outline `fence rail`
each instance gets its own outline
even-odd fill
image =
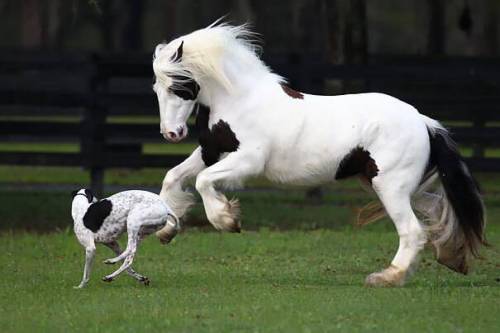
[[[128,124],[106,122],[108,116],[141,116],[158,114],[156,100],[151,89],[151,57],[147,55],[127,55],[60,54],[19,52],[2,52],[0,56],[0,142],[66,142],[79,144],[81,151],[74,153],[0,152],[0,164],[64,166],[81,166],[90,169],[93,188],[99,193],[102,189],[103,172],[106,168],[119,167],[171,167],[181,162],[186,156],[177,154],[172,155],[144,154],[141,149],[143,143],[165,142],[159,134],[159,124]],[[500,158],[492,158],[485,155],[485,149],[500,147],[500,67],[500,61],[489,59],[398,59],[376,58],[368,65],[334,65],[298,57],[289,58],[275,55],[266,59],[273,69],[289,78],[294,88],[318,94],[375,91],[388,93],[402,99],[415,106],[423,113],[442,121],[453,121],[452,132],[459,143],[473,147],[473,156],[467,159],[472,169],[483,171],[500,171]],[[65,121],[53,120],[49,117],[69,117]],[[190,128],[191,138],[196,137],[196,129]]]

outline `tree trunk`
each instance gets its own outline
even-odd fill
[[[367,59],[367,37],[366,14],[366,4],[365,0],[357,0],[345,1],[339,0],[324,0],[325,15],[328,28],[328,39],[330,47],[330,58],[333,63],[365,63]]]
[[[124,27],[122,37],[122,45],[125,50],[129,50],[136,51],[141,49],[142,45],[142,24],[144,8],[144,2],[141,0],[127,0],[128,11],[128,15],[127,20]]]
[[[428,54],[433,55],[443,55],[445,52],[445,9],[444,4],[442,0],[428,0],[429,16],[429,22],[428,39],[427,48]]]
[[[367,42],[366,19],[366,5],[365,0],[352,0],[350,3],[349,10],[347,18],[344,41],[345,54],[346,56],[345,61],[348,63],[366,63],[367,57]]]
[[[42,46],[42,6],[41,1],[37,0],[23,0],[22,5],[22,43],[23,47],[28,48],[34,48]]]

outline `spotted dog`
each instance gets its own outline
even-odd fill
[[[74,231],[86,254],[84,271],[82,281],[76,288],[82,288],[88,283],[96,248],[94,243],[103,243],[115,253],[116,257],[103,261],[107,264],[114,264],[124,259],[123,264],[113,273],[104,277],[102,281],[111,282],[123,271],[145,285],[149,284],[148,278],[134,271],[131,267],[139,242],[145,237],[165,227],[169,229],[169,239],[162,238],[162,242],[167,243],[175,236],[180,227],[178,219],[167,205],[158,195],[144,191],[134,190],[121,192],[104,199],[98,200],[89,189],[82,189],[73,192],[72,215],[74,222]],[[128,235],[128,242],[125,251],[121,251],[117,240],[125,231]]]

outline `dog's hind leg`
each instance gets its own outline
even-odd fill
[[[89,238],[87,244],[85,244],[85,263],[83,277],[81,283],[77,286],[74,287],[77,288],[81,288],[85,287],[89,280],[92,267],[93,260],[95,255],[95,249],[96,251],[95,244],[93,238]]]
[[[102,262],[105,264],[112,265],[117,263],[118,262],[123,260],[128,256],[129,252],[129,248],[127,245],[127,247],[122,253],[118,243],[117,246],[117,251],[109,246],[115,253],[117,256],[113,258],[106,259]]]
[[[116,271],[109,275],[103,277],[103,281],[110,282],[117,276],[130,267],[133,261],[136,252],[139,239],[139,227],[132,227],[128,226],[128,241],[126,250],[119,256],[112,260],[125,256],[125,259],[122,265]]]
[[[127,274],[143,284],[148,285],[149,283],[149,279],[145,276],[142,275],[138,273],[131,267],[125,270]],[[103,244],[105,245],[109,248],[118,256],[122,253],[119,243],[117,241],[113,241],[113,242]]]

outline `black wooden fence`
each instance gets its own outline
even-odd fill
[[[181,162],[187,156],[177,155],[144,154],[141,147],[144,143],[164,141],[159,132],[159,124],[127,124],[106,122],[109,116],[120,115],[133,116],[158,114],[156,98],[151,89],[152,73],[150,56],[141,55],[114,55],[29,53],[28,52],[0,52],[0,142],[64,142],[79,143],[80,151],[76,153],[53,153],[0,151],[0,164],[63,166],[81,166],[91,171],[92,187],[99,193],[102,189],[104,169],[116,167],[134,168],[153,167],[169,168]],[[441,60],[382,58],[373,60],[369,65],[332,65],[309,58],[272,56],[267,61],[275,71],[288,77],[295,88],[314,93],[364,91],[376,91],[389,93],[414,105],[423,113],[440,120],[453,122],[451,128],[458,143],[473,147],[473,155],[466,159],[473,169],[481,171],[500,171],[500,159],[485,154],[485,149],[498,147],[500,140],[500,60],[470,59],[445,59]],[[77,117],[77,121],[60,121],[66,116]],[[191,128],[191,138],[196,138],[195,129]]]

